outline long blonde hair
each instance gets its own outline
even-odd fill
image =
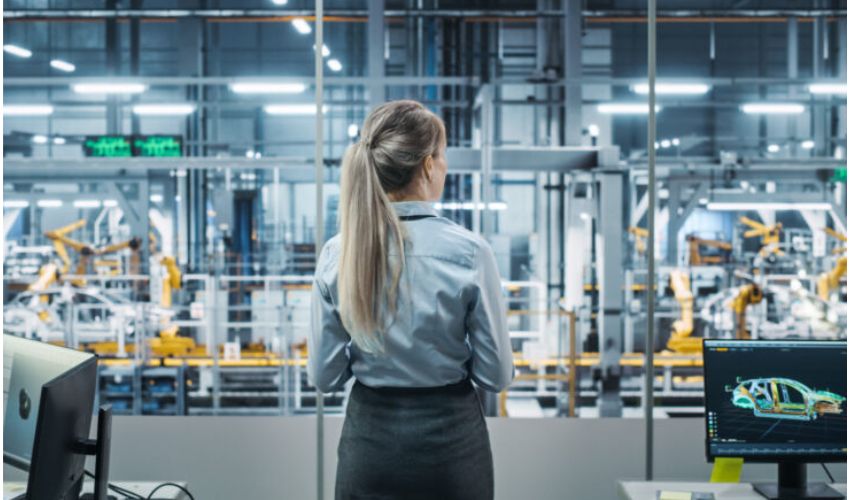
[[[402,225],[392,206],[388,194],[403,191],[416,176],[428,156],[437,154],[445,140],[445,128],[439,117],[415,101],[403,100],[386,103],[374,109],[367,117],[361,130],[361,139],[347,149],[342,163],[340,187],[340,222],[341,244],[338,275],[339,311],[343,325],[358,348],[369,353],[383,351],[383,332],[386,319],[394,315],[400,277],[404,264],[404,234]],[[390,259],[390,245],[396,246],[398,259]]]

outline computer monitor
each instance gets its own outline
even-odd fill
[[[77,498],[82,483],[85,455],[81,451],[87,441],[93,413],[96,382],[96,359],[93,355],[40,342],[4,335],[4,455],[20,458],[23,463],[29,462],[29,474],[27,484],[27,498],[50,499]]]
[[[789,340],[725,340],[705,339],[703,349],[705,385],[706,451],[709,462],[719,457],[741,457],[750,462],[774,462],[779,464],[779,483],[754,485],[758,491],[768,498],[779,498],[791,494],[798,498],[844,498],[823,484],[807,484],[805,464],[809,462],[845,462],[847,454],[847,341]]]

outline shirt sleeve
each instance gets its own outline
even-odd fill
[[[471,364],[471,377],[480,387],[493,392],[499,392],[510,384],[514,376],[513,355],[507,326],[506,307],[501,288],[499,273],[494,254],[487,244],[483,243],[479,248],[476,257],[475,279],[473,297],[467,312],[466,325],[472,353]]]
[[[347,349],[350,339],[332,302],[331,297],[326,287],[317,277],[313,282],[312,293],[312,323],[311,334],[308,338],[309,355],[308,360],[308,375],[313,385],[323,392],[331,392],[341,389],[352,375]]]

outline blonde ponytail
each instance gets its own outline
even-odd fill
[[[368,116],[361,130],[361,140],[348,148],[342,162],[340,189],[340,230],[341,244],[338,280],[339,311],[343,324],[357,347],[366,352],[381,352],[383,347],[382,336],[386,323],[395,313],[399,281],[404,265],[404,229],[391,204],[389,194],[403,190],[413,179],[427,156],[435,154],[445,139],[443,124],[439,118],[415,101],[394,101],[378,107]],[[397,259],[390,259],[390,253],[399,255]],[[390,252],[391,244],[397,251]]]

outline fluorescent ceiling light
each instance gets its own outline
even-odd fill
[[[57,208],[63,206],[62,200],[54,199],[43,199],[37,201],[37,206],[41,208]]]
[[[272,0],[272,3],[275,5],[282,6],[287,4],[288,2],[288,0]]]
[[[810,150],[814,148],[815,144],[813,140],[806,140],[801,143],[801,147],[806,150]]]
[[[707,207],[709,210],[722,211],[746,211],[769,210],[819,210],[823,211],[832,209],[830,203],[826,202],[785,202],[709,202]]]
[[[780,146],[776,144],[771,144],[767,146],[767,151],[771,153],[776,153],[780,151]]]
[[[486,205],[482,202],[477,203],[469,202],[453,202],[441,203],[434,203],[434,208],[438,210],[484,210]],[[507,209],[507,204],[504,202],[492,202],[487,204],[487,210],[501,211]]]
[[[347,129],[348,138],[349,137],[353,139],[359,134],[359,129],[358,125],[354,124],[350,124]]]
[[[193,113],[196,108],[196,104],[184,103],[175,103],[171,104],[138,104],[133,107],[133,113],[142,116],[184,116]]]
[[[239,83],[233,83],[229,85],[230,90],[235,93],[244,94],[290,94],[301,93],[305,91],[307,85],[300,83],[273,83],[251,82],[241,82]]]
[[[29,58],[32,56],[32,52],[29,50],[19,46],[11,44],[5,44],[3,47],[4,51],[15,56],[23,58]]]
[[[49,105],[23,105],[10,104],[3,106],[3,116],[46,116],[52,114],[54,110],[53,106]]]
[[[648,114],[649,108],[648,103],[604,103],[598,105],[597,109],[600,113],[607,114]],[[655,110],[657,113],[661,110],[660,106],[656,105]]]
[[[656,94],[661,95],[701,95],[705,94],[710,90],[711,86],[706,84],[698,83],[666,83],[656,82],[655,86]],[[640,83],[631,86],[634,93],[645,95],[649,93],[649,83]]]
[[[748,103],[741,106],[741,110],[745,113],[750,114],[800,114],[804,112],[805,108],[802,104],[796,103]]]
[[[342,65],[340,61],[336,59],[329,59],[327,63],[328,67],[331,71],[337,72],[342,70]]]
[[[673,138],[671,142],[673,146],[678,146],[680,145],[680,141],[679,138]]]
[[[310,26],[304,19],[300,18],[296,18],[291,21],[294,28],[301,34],[310,34],[312,30]]]
[[[316,104],[274,104],[272,105],[266,105],[264,108],[265,112],[272,115],[316,115]],[[327,113],[327,107],[326,105],[321,108],[323,113]]]
[[[48,138],[46,136],[39,134],[35,134],[37,135],[33,135],[31,139],[33,143],[40,144],[44,144],[48,142]]]
[[[331,53],[329,47],[325,44],[323,44],[322,47],[322,56],[324,57],[328,57],[330,54]],[[316,50],[316,46],[314,44],[313,48],[314,52]]]
[[[103,207],[108,208],[114,207],[118,206],[118,202],[112,199],[108,199],[103,201]]]
[[[98,208],[101,206],[101,202],[98,200],[75,200],[72,205],[76,208]]]
[[[77,67],[73,64],[62,60],[56,59],[50,60],[50,66],[61,71],[68,72],[74,72]]]
[[[164,200],[163,195],[159,194],[151,194],[149,197],[150,202],[156,203],[160,203]]]
[[[29,202],[25,200],[4,200],[3,205],[4,208],[26,208],[29,206]]]
[[[72,90],[77,93],[88,94],[134,94],[144,92],[147,88],[145,84],[128,82],[122,83],[116,82],[112,83],[108,82],[100,83],[82,83],[72,85]]]
[[[62,145],[66,144],[66,139],[63,137],[62,137],[56,136],[58,137],[54,137],[53,142],[54,144],[58,145]]]
[[[587,130],[588,130],[588,134],[592,137],[598,137],[600,132],[599,126],[595,124],[589,124]]]
[[[831,83],[817,83],[809,85],[809,91],[813,94],[847,94],[847,84]]]
[[[660,144],[661,148],[665,149],[670,147],[671,145],[671,141],[669,140],[665,139],[660,142]]]

